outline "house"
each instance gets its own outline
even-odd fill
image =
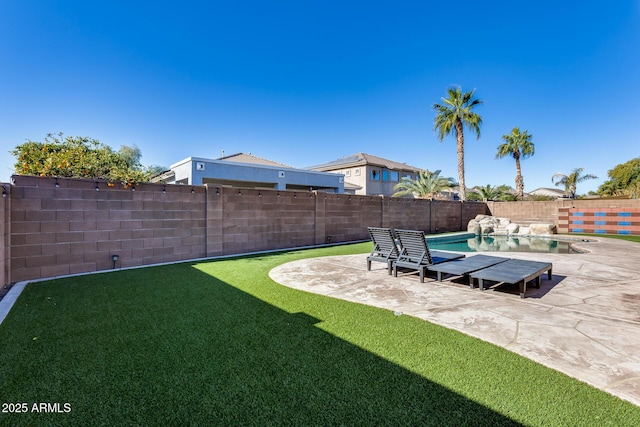
[[[360,195],[381,195],[390,196],[395,193],[394,187],[404,176],[414,180],[421,169],[416,167],[364,153],[357,153],[323,164],[309,167],[310,170],[340,174],[344,176],[344,187],[345,193]]]
[[[202,185],[206,184],[213,185],[282,190],[307,191],[315,190],[339,194],[344,193],[344,176],[339,174],[294,168],[280,163],[254,156],[250,153],[239,153],[215,159],[189,157],[171,165],[169,170],[152,178],[152,182],[171,184]]]
[[[551,188],[546,188],[542,187],[531,191],[527,193],[532,196],[546,196],[560,198],[566,197],[566,195],[565,191],[557,189]]]

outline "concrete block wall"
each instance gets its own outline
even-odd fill
[[[109,185],[106,181],[16,176],[7,196],[0,203],[0,253],[0,270],[5,272],[2,284],[25,280],[112,269],[112,255],[118,255],[117,268],[191,259],[369,239],[367,226],[382,226],[423,230],[429,233],[464,230],[469,219],[486,212],[485,204],[437,201],[321,193],[250,189],[214,186],[192,186],[148,184],[125,188],[121,184]]]
[[[559,209],[559,231],[565,233],[606,234],[629,235],[640,235],[640,207],[592,208],[594,207],[564,207]]]
[[[321,210],[324,211],[325,219],[324,230],[325,234],[324,238],[327,243],[345,242],[370,239],[367,226],[380,226],[382,215],[382,206],[380,197],[363,196],[340,194],[322,194],[318,193],[318,203],[323,205]]]
[[[3,195],[0,198],[0,288],[6,284],[10,283],[8,267],[9,267],[8,261],[9,245],[9,224],[10,212],[9,207],[11,186],[7,183],[0,183]]]
[[[208,197],[207,210],[216,220],[208,218],[207,241],[213,242],[208,244],[207,256],[212,256],[253,252],[294,247],[315,245],[315,197],[314,193],[222,187],[208,187]]]
[[[432,222],[433,224],[431,200],[387,197],[382,199],[383,211],[383,221],[382,226],[391,228],[421,230],[429,233],[433,232]]]
[[[491,215],[495,217],[508,218],[513,222],[523,225],[528,225],[532,223],[552,223],[557,225],[558,215],[558,209],[561,205],[559,201],[531,201],[509,202],[494,202],[488,201],[487,205]]]
[[[568,211],[573,210],[577,212],[591,210],[591,212],[631,212],[640,209],[640,199],[583,199],[573,200],[564,200],[529,202],[487,202],[489,212],[492,216],[509,218],[514,222],[525,224],[536,222],[552,223],[556,225],[559,233],[570,233]],[[640,234],[633,226],[630,234]],[[602,221],[602,219],[591,219],[588,221]]]
[[[124,188],[119,183],[110,188],[106,181],[76,180],[16,176],[11,196],[10,282],[102,270],[113,268],[112,255],[119,255],[115,267],[129,267],[201,257],[205,257],[205,188],[190,187],[147,184],[132,188]]]

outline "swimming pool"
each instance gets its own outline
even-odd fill
[[[573,248],[570,242],[554,240],[549,238],[535,237],[489,236],[472,236],[464,235],[462,236],[453,236],[449,239],[443,238],[428,239],[429,248],[433,250],[445,250],[463,252],[476,252],[480,251],[501,252],[525,252],[548,253],[559,253],[563,254],[576,253],[581,253]]]

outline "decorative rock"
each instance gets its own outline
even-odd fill
[[[519,231],[520,226],[518,224],[514,223],[510,223],[506,226],[506,230],[508,234],[517,234]]]
[[[479,222],[475,221],[476,220],[472,220],[468,222],[467,232],[478,234],[482,233],[481,232],[481,228]]]
[[[499,227],[504,228],[508,226],[511,222],[512,221],[508,218],[496,218],[497,222],[498,220]]]
[[[527,228],[526,226],[524,227],[520,227],[518,231],[518,235],[528,235],[530,234],[530,230],[528,226]]]
[[[530,231],[528,232],[532,235],[547,235],[556,234],[556,226],[552,224],[544,223],[539,223],[537,224],[531,224],[529,227]]]
[[[488,234],[493,232],[494,230],[494,226],[492,222],[488,221],[481,221],[479,225],[481,230],[481,234]]]
[[[498,218],[487,215],[477,215],[474,219],[470,220],[467,227],[467,231],[476,234],[489,234],[493,233],[497,234],[516,235],[520,236],[527,235],[532,235],[546,236],[558,233],[555,224],[543,223],[538,223],[525,227],[513,222],[508,218]]]

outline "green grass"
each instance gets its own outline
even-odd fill
[[[0,395],[2,403],[71,403],[71,413],[0,414],[0,425],[287,425],[500,426],[504,425],[565,426],[640,425],[640,408],[498,347],[409,316],[396,316],[389,311],[297,291],[278,285],[267,278],[270,269],[282,263],[307,257],[364,252],[370,250],[370,243],[140,269],[56,280],[28,285],[0,329]]]
[[[602,234],[573,234],[572,232],[571,236],[585,236],[597,238],[608,238],[628,241],[640,243],[640,236],[636,235],[624,235]]]

